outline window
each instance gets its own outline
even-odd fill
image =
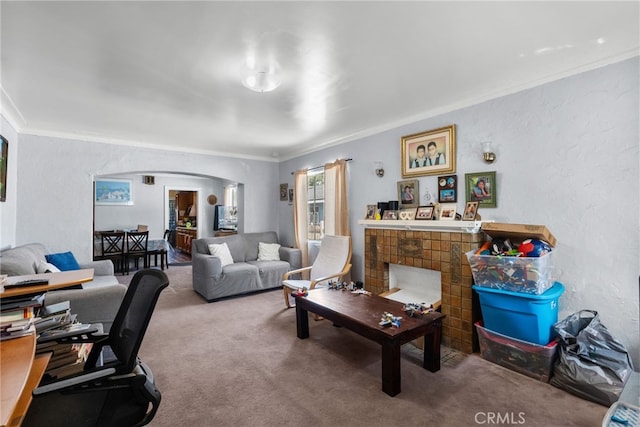
[[[318,172],[308,175],[307,180],[308,218],[308,240],[321,240],[324,235],[324,171],[322,170]]]

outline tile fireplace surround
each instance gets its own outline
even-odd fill
[[[474,344],[474,321],[480,318],[479,308],[473,300],[472,289],[473,279],[465,253],[480,246],[484,240],[484,234],[478,231],[422,231],[385,228],[365,228],[365,288],[376,294],[389,290],[389,264],[397,264],[433,270],[441,272],[441,293],[442,313],[447,316],[443,319],[442,344],[469,354],[477,349],[477,337]]]

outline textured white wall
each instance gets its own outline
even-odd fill
[[[560,302],[560,318],[582,309],[597,310],[606,326],[625,343],[634,358],[635,365],[640,366],[639,292],[638,281],[640,272],[639,175],[639,60],[635,58],[517,93],[458,110],[281,163],[279,180],[292,184],[291,170],[321,165],[337,158],[353,157],[349,167],[349,190],[350,222],[354,247],[353,278],[361,280],[364,276],[364,231],[357,221],[364,218],[366,205],[380,201],[397,200],[396,183],[401,180],[400,159],[400,140],[402,136],[456,123],[457,139],[458,210],[464,207],[464,173],[497,171],[498,208],[478,211],[484,218],[504,222],[546,225],[558,239],[557,267],[560,280],[567,288]],[[293,241],[292,206],[280,202],[280,233]],[[499,159],[489,166],[482,161],[480,141],[491,139]],[[426,204],[425,193],[436,196],[436,177],[420,177],[421,203]],[[379,178],[373,173],[377,161],[384,163],[385,177]]]
[[[7,177],[7,183],[6,202],[0,202],[0,249],[2,249],[14,246],[16,237],[15,230],[16,226],[17,186],[18,137],[14,129],[4,118],[0,116],[0,134],[9,142]]]
[[[95,176],[143,172],[171,172],[213,176],[244,184],[245,208],[245,232],[275,230],[278,191],[276,163],[183,153],[124,146],[28,135],[19,135],[17,212],[16,245],[32,242],[42,242],[53,251],[71,250],[81,262],[92,257],[93,188],[92,183]]]

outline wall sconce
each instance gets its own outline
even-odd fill
[[[492,143],[489,141],[485,142],[483,142],[482,145],[483,158],[486,163],[492,163],[496,160],[496,156],[492,149]]]
[[[382,178],[384,175],[384,170],[382,162],[375,162],[376,167],[375,172],[378,177]]]

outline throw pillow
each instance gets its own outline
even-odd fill
[[[80,266],[72,253],[73,252],[69,252],[45,255],[47,262],[51,263],[61,271],[79,270]]]
[[[229,265],[234,263],[234,262],[229,249],[226,242],[221,244],[212,244],[208,245],[209,250],[210,254],[219,258],[220,258],[222,267]]]
[[[280,259],[279,253],[279,249],[282,245],[275,243],[269,243],[259,242],[258,253],[258,261],[279,261]]]
[[[41,260],[37,266],[36,270],[38,274],[60,272],[61,270],[59,269],[54,265],[50,263]]]

